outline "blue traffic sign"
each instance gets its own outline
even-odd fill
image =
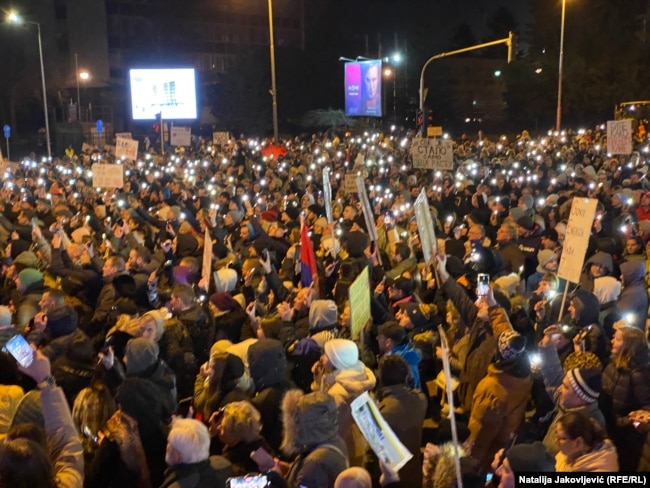
[[[8,139],[11,137],[11,127],[8,125],[4,125],[3,129],[4,133],[4,137]]]
[[[102,133],[104,129],[103,122],[100,118],[96,122],[96,129],[98,133]]]

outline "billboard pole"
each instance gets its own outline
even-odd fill
[[[163,115],[161,110],[160,115],[160,129],[161,149],[161,156],[164,156],[164,130]]]

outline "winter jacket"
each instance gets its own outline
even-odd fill
[[[609,436],[617,448],[626,455],[619,459],[621,471],[628,471],[636,469],[642,452],[645,438],[640,431],[635,428],[627,415],[633,410],[650,409],[650,373],[647,366],[643,369],[629,369],[617,368],[614,362],[610,362],[603,371],[602,386],[602,391],[599,399],[600,407],[605,416]]]
[[[490,310],[490,322],[485,322],[477,317],[477,309],[463,288],[450,277],[443,285],[443,291],[452,302],[458,310],[464,323],[471,324],[468,342],[467,354],[460,377],[459,393],[461,401],[461,405],[467,414],[472,410],[474,389],[486,375],[488,366],[497,351],[496,337],[502,332],[511,327],[504,309],[496,307]]]
[[[412,255],[407,258],[403,260],[391,269],[385,273],[386,277],[392,279],[396,279],[401,276],[402,272],[413,270],[417,265],[416,257]]]
[[[468,426],[470,430],[472,446],[471,455],[476,459],[487,469],[492,461],[496,452],[507,445],[511,436],[523,421],[527,404],[530,398],[532,386],[532,380],[526,359],[520,358],[511,362],[494,363],[489,365],[487,375],[478,385],[473,396],[473,406]]]
[[[233,446],[225,446],[221,454],[232,464],[232,469],[235,476],[242,476],[252,472],[258,472],[259,468],[255,461],[251,458],[250,454],[260,448],[262,448],[271,455],[275,454],[272,449],[262,437],[259,437],[250,442],[241,442]]]
[[[209,351],[214,341],[214,324],[212,324],[204,310],[198,305],[192,305],[192,306],[178,313],[176,317],[186,328],[192,340],[194,354],[198,365],[202,364],[209,360]]]
[[[427,399],[421,391],[411,389],[403,385],[396,385],[381,388],[377,392],[377,405],[382,415],[399,439],[414,456],[399,472],[400,479],[404,486],[422,486],[422,460],[420,454],[420,448],[422,440],[423,424],[427,408]]]
[[[413,346],[412,343],[407,343],[396,347],[392,350],[391,350],[389,354],[397,355],[403,358],[408,364],[410,368],[411,380],[411,386],[419,390],[422,390],[422,385],[420,377],[419,366],[422,359],[422,355],[421,351]]]
[[[158,343],[160,351],[159,356],[172,370],[176,377],[176,384],[178,388],[178,395],[180,399],[193,395],[194,380],[198,370],[197,360],[194,354],[192,340],[184,324],[176,319],[170,319],[165,322],[165,327],[164,332]]]
[[[334,398],[338,412],[338,431],[341,438],[345,441],[351,466],[362,466],[367,444],[360,431],[353,420],[350,405],[360,394],[374,389],[376,382],[375,376],[371,370],[359,362],[359,369],[336,370],[324,377],[319,385],[315,385],[315,391],[324,391]]]
[[[584,339],[585,350],[592,352],[598,356],[602,363],[607,363],[606,352],[607,346],[605,336],[598,321],[600,310],[600,305],[596,296],[587,290],[579,289],[572,294],[571,298],[578,314],[577,320],[566,319],[574,329],[585,334]]]
[[[83,460],[83,449],[62,389],[58,387],[45,387],[40,392],[40,402],[44,421],[53,473],[56,486],[62,488],[79,488],[83,486],[83,475],[84,471]]]
[[[214,318],[215,330],[215,340],[227,339],[233,343],[237,343],[245,339],[253,337],[253,334],[250,323],[250,319],[244,310],[240,306],[236,306],[233,310],[224,313]]]
[[[618,457],[616,448],[609,439],[605,439],[590,451],[574,460],[573,462],[569,461],[566,455],[559,451],[555,456],[556,462],[555,468],[556,472],[618,472],[619,468]]]
[[[285,426],[283,449],[288,455],[297,454],[285,478],[290,488],[298,488],[303,486],[311,488],[332,488],[339,473],[349,467],[348,456],[346,445],[337,432],[337,424],[338,418],[337,407],[333,399],[322,392],[317,392],[306,395],[300,390],[292,390],[287,393],[282,402],[282,422]]]
[[[28,326],[30,322],[39,311],[40,309],[39,303],[43,293],[47,288],[44,284],[43,280],[40,280],[27,287],[25,291],[20,294],[20,300],[15,305],[16,310],[13,323],[18,330],[22,331]]]
[[[559,399],[560,395],[559,386],[563,383],[564,377],[564,373],[558,352],[555,345],[551,344],[547,346],[538,346],[538,352],[540,355],[540,368],[545,387],[549,397],[554,400],[555,406],[555,413],[552,421],[543,440],[544,445],[549,453],[554,456],[559,452],[559,442],[557,438],[556,424],[563,415],[570,412],[581,413],[597,422],[604,429],[606,425],[604,416],[600,409],[597,401],[573,408],[567,408],[560,404]]]
[[[279,453],[282,440],[282,421],[280,423],[282,399],[284,394],[294,386],[288,379],[287,372],[288,364],[282,342],[272,339],[260,339],[248,348],[248,362],[250,375],[254,382],[256,394],[250,401],[261,414],[262,428],[261,434],[275,451]]]
[[[215,487],[226,486],[227,479],[234,475],[229,463],[223,456],[211,456],[207,460],[196,463],[175,465],[167,469],[165,473],[165,479],[160,488],[211,488]]]
[[[525,255],[517,245],[516,243],[512,242],[504,245],[499,245],[498,252],[500,253],[503,263],[503,270],[500,270],[499,276],[515,273],[523,273],[525,262]]]
[[[631,313],[633,316],[632,320],[626,320],[629,324],[645,332],[646,321],[648,306],[648,295],[645,283],[646,269],[644,261],[631,261],[620,264],[620,267],[623,278],[623,289],[617,301],[617,307],[620,313],[624,315]]]

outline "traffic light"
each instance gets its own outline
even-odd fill
[[[507,62],[510,63],[515,60],[518,52],[518,36],[511,31],[509,33],[507,44],[508,49],[508,53]]]

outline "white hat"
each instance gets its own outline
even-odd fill
[[[355,369],[359,369],[360,362],[359,359],[359,351],[357,345],[351,340],[337,338],[329,341],[325,344],[324,349],[326,355],[334,367],[338,370]]]

